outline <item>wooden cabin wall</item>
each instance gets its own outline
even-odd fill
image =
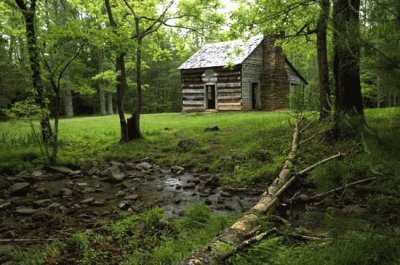
[[[258,83],[258,89],[257,93],[256,106],[260,109],[260,75],[262,71],[263,56],[263,52],[262,45],[259,45],[249,56],[242,64],[242,104],[243,110],[252,110],[252,83]]]
[[[285,68],[288,75],[289,80],[290,84],[297,85],[306,85],[306,84],[303,79],[301,79],[292,67],[286,61],[285,63]]]
[[[228,69],[221,67],[216,69],[217,101],[217,109],[223,111],[242,110],[242,98],[241,75],[241,71],[240,66],[236,66],[232,69]]]
[[[195,69],[191,70],[182,70],[181,73],[182,100],[182,111],[186,112],[205,111],[205,97],[204,84],[202,79],[202,75],[205,71],[202,69]]]

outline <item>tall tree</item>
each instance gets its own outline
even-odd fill
[[[329,15],[330,7],[330,0],[320,0],[320,12],[317,24],[316,32],[317,36],[317,47],[318,69],[319,80],[320,96],[320,119],[322,120],[330,117],[330,105],[331,107],[330,99],[329,76],[328,60],[327,41],[327,32]]]
[[[127,87],[126,73],[125,58],[125,51],[121,50],[117,52],[117,55],[115,61],[115,67],[117,74],[117,109],[119,117],[120,125],[121,138],[121,142],[128,142],[129,139],[128,136],[127,122],[125,117],[124,108],[124,97]],[[112,10],[110,4],[110,0],[105,0],[105,4],[110,25],[116,31],[118,30],[118,26],[114,18]]]
[[[355,118],[354,121],[357,128],[364,122],[364,117],[360,78],[360,58],[359,18],[360,0],[334,0],[333,5],[333,50],[334,54],[333,63],[334,90],[335,98],[335,108],[334,127],[336,132],[340,135],[345,133],[346,129],[344,126],[347,122],[345,121],[347,117]]]
[[[30,0],[28,5],[22,0],[15,0],[16,3],[23,15],[25,22],[27,43],[29,56],[30,66],[32,73],[32,84],[35,91],[35,103],[43,109],[47,108],[46,104],[44,87],[41,78],[41,70],[39,58],[40,52],[37,41],[37,38],[35,26],[35,20],[36,8],[37,0]],[[52,132],[49,117],[50,116],[46,115],[40,121],[41,126],[42,138],[46,142],[51,138]]]

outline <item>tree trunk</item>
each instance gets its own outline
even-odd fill
[[[64,104],[65,116],[68,117],[73,117],[74,115],[73,103],[73,99],[72,92],[70,86],[70,82],[68,79],[66,82],[66,85],[64,89]]]
[[[328,67],[327,44],[327,29],[329,14],[330,4],[330,0],[321,0],[320,5],[321,5],[321,9],[318,21],[317,30],[317,46],[318,68],[319,81],[320,97],[320,120],[324,119],[329,118],[330,114],[330,102],[329,73]]]
[[[98,83],[99,105],[100,105],[100,113],[101,115],[105,115],[107,114],[106,110],[105,93],[102,87],[104,82],[100,81]],[[97,54],[98,56],[98,69],[99,73],[102,73],[104,71],[103,64],[103,56],[102,52],[99,51]],[[111,98],[111,113],[112,111],[112,96]]]
[[[39,58],[39,47],[38,49],[36,34],[34,20],[35,20],[35,16],[36,0],[31,0],[29,9],[25,4],[23,0],[16,0],[16,4],[18,5],[22,12],[24,17],[26,29],[27,42],[30,66],[32,73],[32,84],[35,91],[35,103],[43,109],[47,108],[45,100],[44,89],[41,78],[41,72]],[[52,134],[51,127],[48,115],[46,115],[40,120],[42,136],[43,141],[47,142],[51,138]]]
[[[108,115],[112,115],[114,114],[113,109],[113,99],[112,95],[114,95],[110,92],[108,93],[107,94],[107,113]]]
[[[128,120],[128,136],[129,140],[133,140],[137,139],[142,138],[140,126],[140,117],[142,105],[142,88],[141,67],[142,59],[141,57],[142,39],[139,38],[137,43],[136,54],[136,76],[137,90],[136,101],[134,107],[134,111],[132,115]]]
[[[100,107],[100,114],[104,116],[104,115],[108,114],[106,113],[105,98],[105,94],[101,87],[101,86],[99,83],[98,91]],[[112,100],[111,101],[112,103]]]
[[[333,65],[335,100],[334,130],[337,136],[344,135],[350,127],[348,125],[352,124],[352,129],[358,130],[365,123],[363,109],[361,89],[360,79],[359,58],[360,51],[359,42],[359,14],[360,0],[335,0],[333,7],[333,25],[334,29],[333,40],[333,46],[334,54]],[[352,118],[350,124],[348,118]]]
[[[125,116],[123,104],[125,92],[127,87],[126,75],[125,60],[125,53],[122,52],[117,55],[116,62],[116,72],[118,73],[117,82],[117,110],[119,115],[120,123],[121,138],[120,141],[123,142],[128,142],[128,135],[127,122]],[[112,10],[110,5],[109,0],[105,0],[105,4],[110,23],[112,27],[116,30],[117,28],[117,24],[113,17]],[[110,103],[110,94],[107,102],[112,104],[112,99]]]

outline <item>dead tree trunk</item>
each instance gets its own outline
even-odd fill
[[[333,49],[334,53],[333,66],[335,100],[335,107],[334,128],[337,136],[346,134],[349,128],[348,124],[345,120],[352,117],[352,123],[353,129],[359,129],[365,121],[364,117],[360,79],[360,73],[359,58],[360,54],[359,35],[359,16],[360,0],[335,0],[333,7],[333,25],[334,29],[333,40]]]
[[[317,26],[317,46],[318,68],[319,79],[320,99],[320,120],[327,119],[330,115],[330,102],[329,73],[328,67],[327,44],[327,28],[329,15],[330,5],[330,0],[320,0],[321,9]]]
[[[39,50],[37,42],[35,27],[36,0],[30,0],[30,6],[28,7],[23,0],[15,0],[22,13],[24,17],[26,30],[27,42],[30,66],[32,73],[32,84],[35,91],[35,103],[43,109],[47,108],[45,100],[44,87],[41,78],[41,71],[39,59]],[[47,115],[41,119],[40,123],[41,125],[42,139],[46,142],[51,138],[52,134],[50,122],[48,115]]]
[[[258,229],[260,221],[259,218],[269,212],[276,204],[279,197],[288,186],[294,181],[295,177],[290,178],[290,173],[293,166],[292,161],[295,158],[299,143],[300,123],[296,122],[291,148],[286,160],[279,174],[279,175],[262,195],[257,204],[246,214],[230,227],[224,230],[206,247],[198,251],[192,253],[192,255],[180,263],[182,265],[191,265],[220,264],[225,258],[231,256],[242,243],[246,239]]]

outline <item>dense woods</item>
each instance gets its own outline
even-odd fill
[[[396,264],[400,258],[399,132],[400,124],[400,0],[109,0],[1,0],[0,6],[0,263],[14,262],[24,264],[339,264]],[[245,59],[236,65],[229,61],[206,71],[201,67],[178,68],[196,52],[207,61],[207,50],[199,50],[204,44],[236,40],[256,44]],[[286,84],[289,94],[282,90],[272,96],[270,88],[254,81],[270,81],[289,69],[302,82]],[[239,48],[221,57],[238,58],[242,52]],[[256,88],[269,91],[256,100]],[[275,108],[259,108],[266,102]],[[206,111],[209,103],[214,111]],[[209,99],[208,88],[214,91]]]

